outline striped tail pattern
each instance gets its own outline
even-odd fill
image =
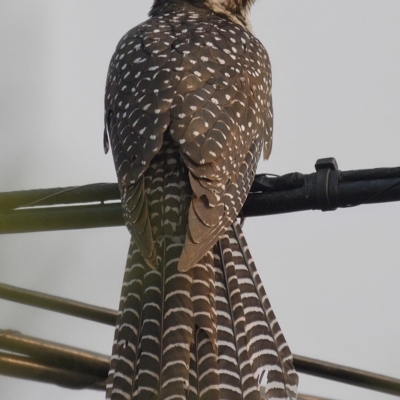
[[[177,162],[173,154],[169,155],[166,151],[167,157],[161,162],[151,163],[145,182],[146,192],[152,200],[149,204],[152,226],[163,226],[164,232],[155,243],[159,260],[157,268],[152,268],[147,265],[134,241],[131,242],[124,279],[107,388],[107,398],[114,400],[219,400],[260,400],[260,383],[266,384],[265,399],[296,399],[297,375],[293,367],[292,356],[277,322],[251,257],[240,226],[236,221],[232,224],[213,247],[193,268],[186,272],[179,272],[178,265],[184,242],[184,232],[187,221],[178,217],[189,204],[191,195],[185,168],[167,168]],[[158,189],[161,181],[165,191]]]

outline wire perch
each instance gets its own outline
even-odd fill
[[[257,175],[247,200],[239,216],[241,218],[313,210],[331,211],[340,208],[345,208],[374,203],[400,201],[400,167],[345,171],[339,171],[334,158],[316,160],[316,172],[309,174],[291,173],[279,177],[263,175]],[[117,184],[102,183],[75,187],[46,189],[0,193],[0,234],[56,230],[94,228],[124,225]]]

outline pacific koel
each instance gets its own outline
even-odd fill
[[[272,144],[271,68],[266,50],[252,33],[248,16],[253,0],[155,0],[147,20],[123,36],[111,60],[106,84],[105,107],[105,149],[111,147],[121,194],[125,222],[132,236],[125,272],[107,387],[107,397],[114,400],[159,399],[259,400],[261,380],[267,399],[296,399],[298,381],[290,351],[274,315],[236,218],[248,194],[261,153],[268,159]]]

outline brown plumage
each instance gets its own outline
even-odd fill
[[[259,379],[267,372],[267,398],[292,399],[296,397],[297,376],[293,368],[291,355],[277,324],[248,251],[239,226],[234,222],[248,194],[262,148],[266,159],[271,151],[272,136],[271,72],[267,53],[248,28],[247,12],[253,1],[213,0],[156,0],[148,20],[130,31],[122,38],[112,59],[107,80],[105,119],[115,163],[126,223],[132,237],[122,292],[107,393],[113,399],[259,399]]]

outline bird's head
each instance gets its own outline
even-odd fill
[[[255,0],[204,0],[205,5],[212,9],[214,12],[223,14],[229,17],[234,22],[238,23],[244,26],[249,29],[251,29],[251,25],[249,19],[249,11]]]
[[[159,6],[165,5],[172,2],[185,4],[186,3],[199,7],[203,8],[205,7],[209,8],[216,13],[221,14],[226,16],[234,22],[244,26],[251,30],[251,25],[249,21],[249,12],[252,5],[254,4],[255,0],[154,0],[153,10]]]

